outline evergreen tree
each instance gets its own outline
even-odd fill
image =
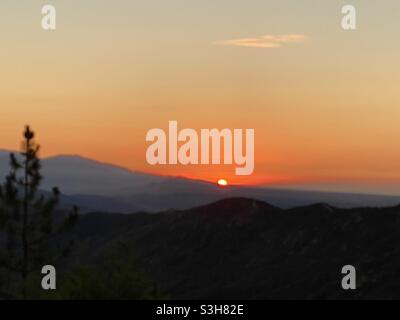
[[[63,230],[73,225],[77,218],[77,206],[71,211],[57,229],[54,225],[54,211],[59,201],[60,192],[57,187],[53,188],[51,195],[47,198],[38,190],[42,179],[40,172],[41,166],[38,155],[40,147],[34,142],[34,133],[27,125],[23,134],[22,150],[19,155],[10,154],[10,171],[3,186],[0,186],[0,227],[3,231],[4,239],[0,241],[4,248],[0,252],[0,266],[8,271],[17,275],[22,281],[21,293],[23,298],[27,298],[27,277],[33,271],[40,272],[42,265],[51,263],[47,259],[54,261],[49,252],[49,239]]]

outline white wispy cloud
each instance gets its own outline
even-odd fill
[[[291,43],[301,43],[306,41],[307,37],[304,35],[292,34],[287,35],[266,35],[254,38],[244,38],[229,40],[225,40],[217,42],[217,44],[229,46],[247,47],[260,48],[279,48],[286,44]]]

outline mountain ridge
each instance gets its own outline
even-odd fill
[[[82,216],[75,229],[69,236],[75,239],[82,247],[76,251],[78,261],[99,261],[114,244],[122,243],[137,253],[143,268],[157,284],[161,291],[173,299],[360,299],[400,298],[400,281],[397,275],[400,264],[400,252],[396,245],[400,240],[400,207],[342,209],[319,204],[287,209],[277,208],[253,199],[234,198],[212,203],[206,206],[177,211],[166,211],[155,214],[144,213],[129,215],[94,213]],[[342,267],[349,264],[357,268],[357,290],[346,291],[341,288]],[[252,212],[255,203],[261,209],[257,214],[247,215]],[[240,212],[249,219],[243,220],[238,219]],[[238,209],[234,214],[228,212]],[[207,218],[203,216],[207,209]]]
[[[42,172],[44,179],[41,186],[41,190],[48,191],[54,186],[59,186],[63,196],[63,201],[66,205],[77,204],[85,212],[105,209],[110,212],[131,213],[137,211],[145,211],[156,212],[171,209],[179,210],[207,204],[224,198],[243,197],[265,200],[278,207],[286,208],[314,203],[323,202],[339,207],[376,206],[383,206],[400,204],[400,197],[332,192],[308,191],[285,189],[280,189],[252,186],[230,186],[222,188],[210,182],[199,180],[194,180],[182,177],[162,176],[135,171],[78,155],[65,155],[61,154],[42,159]],[[8,161],[6,156],[10,151],[0,150],[0,177],[2,181],[8,172]]]

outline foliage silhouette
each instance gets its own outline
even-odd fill
[[[160,292],[157,287],[145,274],[139,266],[138,260],[134,254],[133,248],[133,244],[118,242],[107,249],[99,260],[94,263],[82,263],[74,266],[70,269],[60,276],[56,291],[48,291],[38,290],[40,281],[39,277],[35,276],[30,279],[29,284],[36,291],[34,294],[38,299],[53,300],[137,300],[159,299],[166,298]]]
[[[50,239],[74,225],[78,216],[78,208],[76,207],[67,215],[61,225],[56,228],[54,224],[54,211],[59,201],[60,191],[56,186],[48,197],[38,191],[42,178],[40,171],[41,166],[38,154],[41,147],[34,141],[35,133],[26,125],[23,135],[21,150],[18,156],[13,153],[10,154],[10,170],[4,183],[0,188],[0,228],[3,232],[2,247],[0,251],[0,268],[8,272],[7,277],[17,281],[20,280],[20,285],[11,296],[16,298],[22,296],[25,300],[29,295],[27,288],[27,279],[30,273],[35,272],[39,273],[42,265],[54,263],[59,257],[50,253]],[[60,257],[67,252],[69,248],[64,248],[61,252]],[[10,296],[3,293],[3,296]]]

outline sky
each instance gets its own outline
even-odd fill
[[[2,0],[0,4],[0,149],[17,149],[24,124],[32,126],[42,147],[42,155],[75,154],[141,171],[215,181],[224,177],[231,183],[342,191],[400,194],[400,151],[398,139],[400,135],[400,65],[398,61],[400,46],[398,39],[400,2],[388,0],[377,1],[257,0],[168,0],[94,0],[76,1]],[[180,128],[255,128],[255,172],[250,176],[235,176],[233,166],[215,165],[179,166],[150,166],[146,161],[146,132],[153,128],[167,129],[169,120],[177,120]],[[57,31],[46,32],[41,27],[41,6],[51,4],[57,8]],[[350,3],[357,8],[357,31],[346,31],[341,28],[341,7]]]

